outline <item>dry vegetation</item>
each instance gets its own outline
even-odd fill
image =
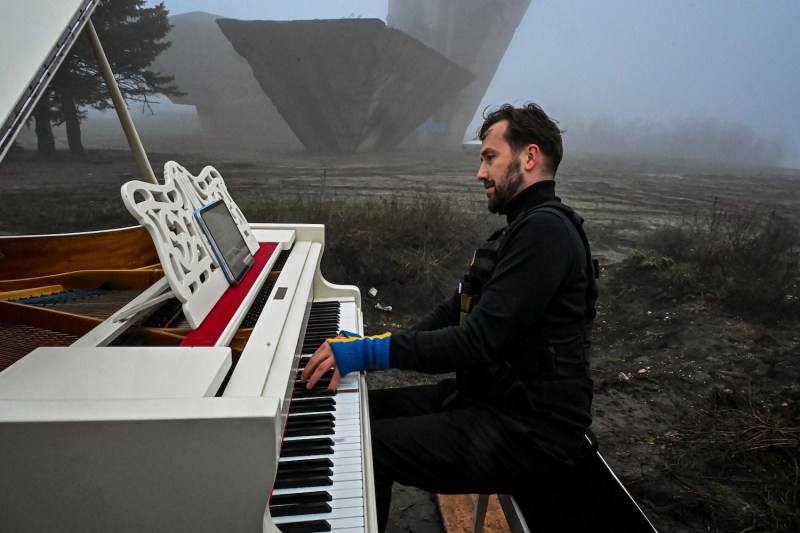
[[[665,161],[624,161],[572,158],[562,169],[561,194],[586,216],[588,236],[604,265],[596,331],[594,427],[604,456],[661,531],[687,532],[800,531],[798,504],[800,441],[800,299],[798,223],[795,211],[800,172],[775,169],[733,169]],[[367,329],[402,329],[452,290],[475,246],[503,221],[485,214],[482,195],[464,192],[464,183],[474,171],[474,153],[414,162],[380,156],[350,162],[338,160],[280,159],[267,163],[194,156],[193,172],[213,159],[250,221],[319,222],[327,225],[323,273],[333,282],[358,284],[364,294]],[[119,183],[134,176],[131,167],[115,168],[113,178],[100,178],[115,165],[110,155],[95,154],[88,167],[94,185],[81,192],[81,208],[64,199],[73,194],[69,175],[87,176],[87,168],[73,169],[71,161],[57,160],[54,166],[65,181],[32,177],[22,164],[0,167],[6,201],[0,208],[0,232],[46,232],[130,225],[133,221],[116,200]],[[393,371],[370,376],[370,384],[388,386],[426,378]],[[391,314],[374,309],[375,299],[365,295],[374,286],[381,304],[393,306]],[[42,192],[35,211],[26,200]]]

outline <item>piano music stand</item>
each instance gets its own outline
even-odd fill
[[[214,256],[196,224],[193,214],[194,210],[216,200],[222,200],[228,207],[252,254],[258,250],[259,246],[243,214],[231,197],[220,174],[212,167],[206,166],[197,177],[175,162],[165,164],[163,185],[134,180],[123,185],[121,191],[123,201],[127,209],[150,233],[171,291],[115,315],[115,320],[120,321],[131,319],[141,311],[174,296],[182,302],[184,315],[193,329],[197,329],[216,303],[229,287],[228,283]]]

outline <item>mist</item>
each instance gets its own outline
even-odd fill
[[[473,140],[484,109],[508,102],[516,104],[534,100],[564,127],[567,150],[655,155],[755,163],[800,168],[800,56],[795,31],[800,18],[800,4],[791,0],[746,1],[742,0],[655,0],[648,2],[630,0],[588,1],[533,0],[519,24],[473,119],[463,136],[465,141]],[[324,18],[387,18],[387,1],[305,2],[301,4],[276,0],[250,5],[195,0],[165,1],[172,15],[199,10],[240,19],[286,20]],[[476,27],[465,31],[479,31],[482,20],[475,20]]]

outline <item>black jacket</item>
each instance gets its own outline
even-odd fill
[[[593,302],[587,302],[587,288],[590,282],[585,248],[574,225],[547,209],[528,211],[533,207],[547,201],[558,201],[553,180],[535,183],[517,195],[507,209],[507,220],[510,226],[498,250],[494,271],[482,289],[479,302],[460,326],[460,296],[455,294],[408,331],[391,337],[390,358],[392,367],[432,373],[456,372],[461,396],[467,400],[494,408],[511,423],[528,434],[554,457],[570,462],[576,455],[591,420],[592,381],[586,376],[546,376],[517,368],[512,387],[505,381],[498,395],[498,384],[492,382],[492,369],[512,359],[540,357],[543,345],[557,345],[574,341],[567,332],[579,330],[594,317]]]

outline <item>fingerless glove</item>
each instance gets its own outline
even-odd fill
[[[327,340],[334,354],[339,371],[342,376],[355,371],[359,371],[369,368],[389,368],[389,349],[391,332],[379,335],[366,337],[360,336],[338,337]]]

